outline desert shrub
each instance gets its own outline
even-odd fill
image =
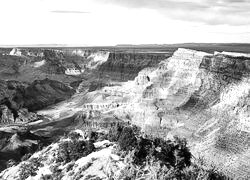
[[[192,155],[188,147],[187,148],[187,143],[186,139],[181,139],[177,137],[175,137],[174,143],[175,143],[174,147],[175,149],[174,153],[175,159],[175,166],[179,169],[183,169],[183,168],[191,165],[191,161]]]
[[[167,140],[167,141],[161,138],[144,138],[139,135],[139,131],[137,128],[130,126],[122,126],[118,125],[113,127],[109,132],[108,137],[114,141],[118,141],[118,153],[121,157],[122,152],[124,153],[125,161],[127,165],[122,169],[119,178],[124,180],[127,179],[156,179],[163,180],[167,179],[188,180],[210,180],[217,179],[219,180],[230,179],[224,175],[214,168],[210,167],[204,168],[202,163],[198,165],[191,162],[192,155],[187,145],[186,139],[175,137],[173,141]],[[112,178],[112,173],[111,175],[108,176]]]
[[[81,140],[77,141],[65,141],[59,144],[59,148],[57,161],[62,162],[67,162],[65,163],[72,161],[72,160],[76,160],[82,157],[86,156],[95,150],[95,148],[93,142],[94,141],[84,141]]]
[[[118,124],[110,129],[109,134],[108,132],[108,137],[110,141],[117,141],[121,151],[129,151],[134,150],[134,163],[138,165],[145,163],[148,158],[155,158],[159,161],[164,165],[169,167],[173,167],[180,170],[191,165],[191,154],[187,146],[187,143],[185,139],[181,139],[176,137],[174,141],[166,141],[161,138],[144,138],[140,136],[140,129],[135,126],[123,126]]]
[[[133,158],[133,153],[127,153],[129,154],[125,157],[128,162],[126,166],[122,169],[120,175],[119,174],[119,179],[125,179],[129,180],[134,179],[140,179],[151,180],[155,179],[160,180],[172,179],[176,179],[175,177],[174,170],[173,168],[169,168],[161,163],[161,162],[157,160],[153,157],[150,159],[148,159],[146,160],[144,165],[138,165],[133,162],[134,156]]]
[[[24,155],[21,159],[21,161],[25,161],[29,159],[32,155],[32,153],[28,153]]]
[[[7,161],[6,164],[7,168],[14,166],[18,164],[16,160],[12,159],[11,159]]]
[[[202,166],[196,164],[192,164],[188,167],[186,167],[182,169],[174,168],[176,167],[167,166],[160,161],[154,157],[147,159],[143,165],[138,165],[134,163],[134,155],[133,151],[130,151],[125,158],[126,160],[126,164],[127,164],[121,171],[120,176],[119,174],[119,179],[129,179],[127,180],[136,179],[141,179],[150,180],[154,179],[161,180],[168,180],[166,179],[173,180],[230,180],[230,178],[224,175],[215,169],[208,166],[205,170]]]
[[[71,132],[68,134],[68,138],[72,140],[73,141],[78,141],[81,136],[79,133],[75,132]]]
[[[173,166],[175,165],[174,148],[174,144],[172,142],[164,141],[163,139],[157,138],[155,139],[154,140],[154,144],[153,155],[156,159],[160,161],[164,164],[168,166]]]
[[[41,180],[55,180],[52,175],[49,174],[45,175],[42,174]]]
[[[122,132],[124,127],[119,124],[115,124],[117,125],[111,127],[109,130],[107,137],[109,141],[113,142],[117,142],[118,141],[120,136]]]
[[[140,137],[138,140],[137,145],[135,149],[134,156],[134,163],[137,164],[143,164],[145,162],[147,157],[152,157],[152,156],[154,152],[154,145],[152,140],[147,139]]]
[[[140,136],[141,132],[141,128],[135,125],[132,125],[132,128],[133,132],[136,136]]]
[[[190,167],[186,168],[181,171],[178,171],[178,178],[181,179],[199,180],[230,180],[233,178],[230,178],[225,175],[221,172],[220,172],[214,168],[209,168],[204,169],[204,168],[195,164],[192,164]]]
[[[95,150],[94,141],[92,140],[90,140],[86,142],[85,153],[86,155],[85,156],[91,153]]]
[[[53,180],[61,180],[63,176],[62,171],[62,170],[58,168],[58,165],[54,166],[50,166],[50,169],[52,173]]]
[[[153,140],[140,137],[137,141],[134,154],[134,163],[137,164],[145,164],[148,159],[154,159],[154,158],[162,164],[170,168],[171,167],[175,168],[180,170],[191,165],[191,154],[188,148],[187,147],[186,141],[187,140],[183,139],[176,138],[175,141],[166,141],[162,139],[158,138],[153,139]]]
[[[37,175],[36,171],[40,168],[38,167],[42,167],[43,165],[40,161],[40,159],[38,158],[34,158],[32,159],[28,162],[27,163],[23,163],[20,168],[20,173],[19,175],[20,179],[26,179],[30,176],[35,176]]]
[[[96,141],[98,138],[98,133],[96,132],[91,130],[91,131],[88,132],[88,134],[89,140]]]
[[[118,142],[119,146],[123,151],[127,151],[131,150],[136,147],[137,141],[137,140],[134,133],[133,128],[128,126],[129,127],[124,127],[119,137]]]
[[[192,156],[189,149],[188,149],[186,140],[175,137],[175,139],[172,143],[172,141],[166,141],[162,139],[158,138],[154,139],[154,143],[155,149],[153,153],[153,157],[154,156],[160,161],[166,165],[169,166],[169,165],[176,168],[177,169],[181,170],[183,168],[191,165],[191,158]]]
[[[69,163],[66,168],[66,172],[67,172],[73,169],[74,165],[75,165],[73,161],[72,163]]]
[[[200,158],[195,158],[189,167],[187,167],[182,170],[178,172],[178,177],[181,179],[202,180],[229,180],[233,179],[226,176],[226,175],[221,172],[213,165],[207,164],[204,158],[198,157]]]
[[[108,134],[103,132],[98,132],[98,137],[96,141],[101,141],[109,139],[108,138]]]

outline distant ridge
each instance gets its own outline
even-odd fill
[[[229,52],[250,53],[250,43],[181,43],[177,44],[140,44],[136,45],[130,44],[122,44],[106,46],[102,45],[97,46],[97,45],[74,44],[46,44],[14,45],[0,45],[0,48],[62,48],[60,49],[66,48],[70,48],[68,49],[75,48],[97,49],[105,49],[110,51],[114,51],[121,50],[121,51],[126,50],[150,51],[155,50],[163,52],[168,51],[172,52],[178,49],[179,48],[184,48],[207,52],[209,53],[213,53],[216,51],[220,52],[225,51]]]
[[[1,48],[5,48],[24,47],[190,47],[209,46],[246,46],[250,47],[250,43],[178,43],[174,44],[126,44],[108,45],[96,45],[78,44],[26,44],[6,45],[0,45]]]
[[[23,47],[89,47],[89,45],[85,45],[84,44],[82,45],[81,45],[77,44],[79,45],[69,44],[29,44],[27,45],[0,45],[0,47],[4,48],[8,48]]]

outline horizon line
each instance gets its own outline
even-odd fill
[[[231,44],[233,45],[237,44],[242,45],[250,45],[250,43],[243,43],[239,42],[225,43],[215,42],[211,43],[197,42],[187,42],[185,43],[177,43],[159,44],[155,43],[151,44],[125,44],[107,45],[93,45],[75,44],[31,44],[7,45],[0,45],[0,48],[6,48],[10,47],[14,48],[29,47],[113,47],[138,46],[164,46],[175,45],[179,45],[202,44],[227,44],[227,45]]]

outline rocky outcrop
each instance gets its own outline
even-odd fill
[[[27,109],[23,108],[17,110],[16,112],[8,108],[8,106],[4,105],[0,105],[0,125],[6,125],[17,124],[21,124],[38,120],[39,118],[36,113],[30,112]]]
[[[42,71],[49,74],[64,74],[66,70],[66,68],[63,64],[64,59],[64,55],[62,51],[56,50],[51,50],[47,49],[43,51],[44,55],[44,59],[45,59],[47,63],[41,68]]]
[[[0,167],[0,171],[1,171],[6,168],[8,160],[12,160],[18,163],[25,154],[33,153],[40,148],[51,143],[51,140],[45,137],[38,136],[28,131],[20,131],[15,133],[9,132],[0,131],[0,161],[1,163]]]
[[[13,48],[9,54],[9,55],[14,56],[22,56],[22,54],[21,50],[17,48]]]
[[[20,102],[20,99],[23,100],[23,107],[25,107],[32,111],[38,110],[48,106],[64,100],[67,99],[72,96],[75,92],[75,90],[63,84],[63,83],[47,79],[43,79],[45,80],[36,80],[25,89],[24,92],[20,91],[17,92],[17,94],[14,99],[18,102]]]
[[[155,66],[161,61],[168,57],[168,54],[164,53],[141,53],[137,52],[133,53],[119,52],[111,52],[109,56],[108,60],[101,65],[100,66],[98,70],[99,77],[103,77],[107,76],[111,79],[119,81],[125,81],[134,79],[137,75],[139,71],[147,67],[151,67]]]
[[[202,52],[180,48],[169,58],[160,62],[158,66],[142,70],[134,80],[124,83],[120,86],[106,87],[101,90],[87,94],[86,97],[91,97],[93,102],[100,105],[104,102],[127,102],[123,107],[114,109],[98,117],[115,117],[126,121],[130,120],[135,124],[141,126],[146,133],[167,138],[171,138],[176,135],[187,138],[192,146],[192,151],[195,156],[203,156],[208,162],[212,163],[221,169],[232,178],[249,177],[249,150],[250,117],[249,108],[250,76],[248,66],[249,57],[246,55],[234,56],[229,53],[220,53],[210,54]],[[211,162],[215,158],[221,160]],[[102,109],[102,105],[97,107]]]
[[[36,115],[29,111],[35,111],[64,100],[69,98],[75,93],[74,89],[63,84],[63,83],[47,79],[43,80],[39,80],[35,81],[31,84],[21,83],[17,81],[2,81],[0,91],[0,95],[1,113],[1,117],[3,123],[32,121],[36,119]]]
[[[12,113],[7,106],[1,105],[0,108],[0,124],[10,124],[15,122],[15,121],[14,117]]]
[[[100,51],[96,52],[92,52],[87,58],[88,62],[89,61],[87,65],[87,68],[91,69],[95,69],[99,66],[107,61],[110,55],[110,52],[106,51]]]

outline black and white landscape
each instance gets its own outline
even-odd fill
[[[79,0],[70,1],[66,0],[32,0],[22,1],[13,0],[0,2],[0,16],[4,17],[0,31],[0,128],[0,180],[95,180],[99,179],[110,180],[163,180],[167,179],[180,180],[223,180],[233,179],[250,180],[250,72],[249,15],[250,3],[242,0],[232,1],[228,0],[218,1],[195,0],[183,1],[160,0],[152,1],[144,0],[104,1],[96,0],[83,2]]]

